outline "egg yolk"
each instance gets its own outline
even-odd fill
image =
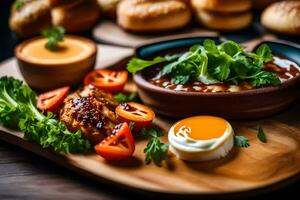
[[[189,137],[196,140],[205,140],[217,138],[221,137],[223,135],[227,128],[227,121],[223,119],[218,117],[208,116],[195,116],[197,117],[192,117],[184,119],[180,121],[176,124],[174,128],[174,132],[177,133],[181,127],[186,126],[184,127],[188,127],[192,130],[189,133]]]

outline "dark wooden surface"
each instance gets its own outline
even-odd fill
[[[78,199],[82,200],[89,199],[114,200],[129,199],[137,198],[146,200],[147,199],[177,199],[177,197],[149,194],[144,194],[137,192],[133,192],[104,183],[102,183],[87,179],[55,164],[41,157],[37,156],[18,147],[2,141],[0,141],[0,200],[13,199]],[[290,197],[290,199],[297,199],[296,196],[292,198],[291,194],[295,194],[298,189],[300,182],[295,183],[275,191],[260,194],[251,192],[250,192],[241,196],[239,195],[237,199],[269,199],[273,197]],[[225,197],[221,199],[232,199],[232,197],[223,196]],[[190,199],[200,199],[195,196]],[[182,197],[180,199],[188,199]],[[215,199],[209,197],[207,199]]]

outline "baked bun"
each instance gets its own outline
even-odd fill
[[[251,12],[247,12],[231,14],[218,13],[214,13],[207,11],[203,10],[196,12],[196,17],[199,22],[200,23],[209,28],[218,30],[227,31],[237,30],[245,28],[251,24],[252,20],[253,17]]]
[[[117,5],[123,0],[98,0],[98,3],[104,16],[111,18],[115,18],[116,16]]]
[[[58,6],[54,7],[51,11],[52,17],[52,24],[55,26],[61,26],[65,28],[67,32],[79,32],[87,30],[93,26],[98,20],[100,13],[100,9],[98,5],[96,0],[73,0],[72,2]]]
[[[190,22],[191,18],[191,13],[188,5],[181,0],[124,0],[118,5],[117,14],[117,18],[118,24],[122,27],[127,30],[138,32],[156,32],[169,30],[176,29],[182,27],[186,25]]]
[[[219,12],[241,12],[249,10],[251,7],[251,0],[191,0],[191,3],[194,8],[210,11]]]
[[[300,1],[281,1],[283,2],[279,2],[272,4],[266,8],[262,14],[261,21],[262,24],[267,28],[276,32],[283,33],[287,34],[300,35]]]
[[[44,28],[51,26],[51,15],[49,2],[46,0],[33,0],[25,3],[21,8],[17,10],[15,4],[13,4],[11,11],[11,16],[9,21],[10,29],[15,32],[18,37],[21,38],[32,36],[36,34],[41,32]]]

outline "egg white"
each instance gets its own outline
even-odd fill
[[[176,127],[177,123],[173,125],[170,129],[168,134],[168,138],[170,145],[170,151],[174,154],[180,159],[188,161],[195,161],[193,162],[213,160],[221,158],[226,156],[234,146],[234,132],[230,124],[227,121],[227,127],[225,131],[221,137],[207,140],[197,140],[190,138],[188,134],[189,128],[187,127],[181,127],[179,131],[175,135],[174,128]]]

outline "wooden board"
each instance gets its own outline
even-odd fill
[[[172,39],[185,37],[208,36],[218,36],[218,33],[214,31],[206,30],[202,28],[196,28],[188,27],[181,30],[164,33],[152,34],[136,34],[125,31],[114,22],[110,21],[103,21],[96,26],[93,30],[93,37],[98,41],[116,45],[120,46],[133,47],[137,47],[148,43],[153,42],[161,41],[167,39]]]
[[[24,148],[84,175],[88,176],[97,180],[111,182],[129,188],[161,193],[184,194],[217,194],[232,193],[264,188],[264,189],[272,187],[276,184],[283,183],[293,178],[298,177],[300,170],[300,126],[299,119],[300,105],[295,104],[285,111],[271,118],[251,121],[231,121],[236,134],[246,136],[250,139],[251,147],[243,149],[235,147],[228,157],[215,161],[195,163],[184,162],[171,155],[165,165],[161,167],[153,165],[145,165],[143,161],[144,157],[143,150],[147,141],[143,140],[136,141],[136,151],[133,159],[125,162],[111,163],[105,161],[99,156],[93,153],[84,155],[77,155],[73,154],[65,155],[60,155],[48,150],[43,149],[38,145],[34,143],[28,142],[22,139],[23,134],[0,126],[0,138],[6,141]],[[106,46],[101,44],[99,47],[98,63],[97,67],[103,67],[110,66],[133,53],[133,49]],[[11,59],[1,65],[0,70],[0,76],[9,75],[22,79],[22,77],[17,68],[15,59]],[[174,121],[158,116],[154,123],[167,131]],[[267,135],[268,143],[262,144],[256,139],[256,135],[258,126],[263,127]],[[167,142],[165,136],[164,141]]]

